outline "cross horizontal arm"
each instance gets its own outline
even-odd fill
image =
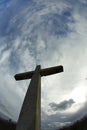
[[[59,65],[61,66],[57,66],[49,68],[42,69],[40,70],[40,74],[41,76],[45,76],[58,73],[63,72],[63,66]],[[28,79],[32,78],[32,77],[34,73],[34,71],[29,71],[31,72],[28,72],[17,74],[14,76],[16,80],[21,80]]]

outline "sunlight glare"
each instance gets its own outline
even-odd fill
[[[86,101],[87,88],[86,87],[82,85],[78,85],[78,87],[77,87],[70,93],[69,98],[71,98],[77,103],[81,103]]]

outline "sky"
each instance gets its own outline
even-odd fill
[[[15,74],[23,72],[30,71],[35,69],[36,65],[41,65],[41,68],[45,68],[59,65],[63,65],[64,69],[64,72],[49,76],[43,77],[42,76],[41,83],[41,128],[46,130],[47,129],[54,130],[52,129],[57,129],[65,125],[69,125],[78,119],[82,117],[87,114],[87,59],[86,61],[87,55],[87,1],[85,0],[25,0],[0,0],[0,115],[5,117],[10,118],[14,121],[17,121],[21,108],[30,80],[19,81],[15,81],[14,76]]]

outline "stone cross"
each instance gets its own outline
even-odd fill
[[[40,130],[41,128],[40,129],[41,125],[40,127],[41,121],[41,76],[45,76],[58,73],[63,72],[63,68],[60,64],[60,66],[50,67],[52,68],[41,69],[41,66],[40,65],[36,66],[36,67],[35,71],[33,71],[17,74],[15,75],[15,79],[17,80],[21,80],[30,79],[31,77],[31,81],[26,94],[21,110],[18,121],[17,125],[16,130]]]

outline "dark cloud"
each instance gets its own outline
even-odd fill
[[[65,110],[71,107],[73,103],[75,103],[73,99],[69,99],[68,101],[66,100],[63,101],[58,104],[54,103],[51,103],[49,104],[53,111],[61,110]]]
[[[20,85],[13,80],[7,79],[8,73],[13,78],[14,74],[21,70],[22,72],[27,69],[27,70],[31,70],[31,68],[35,67],[36,63],[34,63],[40,61],[42,66],[46,66],[56,64],[62,63],[66,72],[64,72],[64,80],[61,80],[61,94],[64,91],[63,86],[65,87],[65,91],[69,90],[69,88],[71,93],[71,87],[64,86],[67,84],[72,84],[73,81],[78,79],[77,71],[79,71],[79,66],[80,66],[80,71],[82,67],[81,63],[86,64],[80,60],[80,64],[79,63],[77,67],[75,63],[75,74],[73,73],[72,66],[74,67],[75,62],[79,56],[83,59],[83,50],[81,53],[82,47],[78,46],[76,49],[72,45],[78,45],[79,42],[76,37],[76,41],[74,40],[77,35],[66,37],[73,32],[76,28],[73,27],[76,22],[77,21],[81,21],[81,18],[78,17],[77,10],[82,16],[84,22],[84,16],[87,16],[87,7],[82,5],[81,6],[79,1],[86,2],[86,0],[74,0],[72,1],[68,0],[58,1],[56,0],[52,2],[39,0],[38,1],[34,0],[14,0],[10,2],[8,6],[4,5],[5,0],[1,0],[0,3],[0,49],[2,45],[6,45],[5,49],[1,52],[3,64],[0,64],[0,100],[0,104],[1,112],[5,114],[12,119],[17,120],[20,109],[22,104],[26,82],[25,82],[23,87],[23,81]],[[69,100],[65,100],[57,104],[52,102],[50,105],[55,114],[48,115],[44,112],[42,115],[42,128],[49,129],[53,126],[55,130],[54,126],[57,121],[58,124],[65,123],[74,121],[86,113],[87,106],[81,109],[76,113],[72,114],[68,113],[66,115],[63,111],[71,107],[74,103],[73,98]],[[80,32],[86,28],[86,23],[81,22],[78,28],[76,23],[77,30],[81,27],[84,27]],[[44,82],[45,86],[50,86],[50,89],[46,89],[51,92],[51,87],[54,88],[48,83]],[[81,37],[81,43],[85,43],[84,42],[86,38],[82,38],[80,34],[79,40]],[[71,76],[67,76],[66,73],[67,72],[71,73]],[[7,55],[6,50],[9,50],[9,54],[7,58]],[[46,99],[45,103],[49,102],[49,98]],[[46,110],[49,110],[45,105]],[[62,110],[62,111],[62,115],[60,111],[57,110]],[[62,47],[63,44],[67,46]],[[44,93],[46,87],[44,87]],[[61,56],[63,57],[61,61]],[[46,97],[41,97],[44,99]],[[74,13],[77,14],[74,16]],[[76,21],[75,20],[75,16],[76,16]],[[73,79],[72,81],[72,77],[74,77]],[[5,101],[2,99],[6,99]],[[5,79],[6,76],[6,81]]]
[[[49,129],[53,129],[52,128],[53,125],[54,129],[58,129],[63,126],[72,124],[73,123],[77,120],[81,119],[82,118],[86,115],[87,115],[87,102],[85,102],[83,106],[78,109],[78,111],[71,113],[73,112],[69,113],[65,113],[61,112],[63,113],[58,112],[54,114],[50,115],[49,115],[46,113],[42,111],[42,116],[45,118],[42,118],[42,120],[41,125],[43,129],[47,129],[45,128]],[[70,100],[72,100],[71,98]]]

